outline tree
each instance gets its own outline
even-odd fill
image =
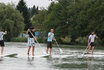
[[[29,8],[30,16],[31,19],[33,16],[38,14],[39,12],[38,5],[36,8],[35,4],[32,8]]]
[[[36,9],[35,4],[32,9],[31,15],[33,16],[36,12]]]
[[[20,0],[17,6],[17,8],[23,16],[24,17],[25,29],[26,30],[31,26],[30,15],[30,14],[27,7],[25,2],[23,1],[25,0]]]
[[[43,22],[45,18],[46,14],[46,10],[44,9],[42,10],[40,10],[39,13],[34,15],[32,19],[32,23],[35,24],[35,23],[38,24],[43,24]]]
[[[7,30],[8,32],[8,34],[6,36],[6,40],[9,41],[11,40],[11,38],[19,36],[20,34],[24,29],[24,21],[23,23],[24,20],[22,16],[18,10],[16,9],[15,9],[14,5],[9,5],[11,4],[6,5],[4,4],[0,4],[0,26],[3,31]]]
[[[88,37],[89,34],[93,31],[95,31],[99,37],[99,38],[103,44],[104,36],[103,37],[104,33],[104,12],[103,14],[104,10],[104,1],[102,0],[75,0],[75,2],[74,4],[74,0],[57,0],[58,2],[56,3],[52,2],[48,9],[46,14],[46,18],[44,20],[44,26],[46,33],[47,34],[51,28],[54,28],[55,30],[55,35],[58,41],[61,42],[63,41],[60,41],[66,39],[67,37],[71,37],[71,42],[74,43],[75,43],[76,39],[80,38],[78,37],[84,37],[82,38]]]
[[[44,25],[46,29],[45,28],[46,34],[47,34],[50,29],[53,28],[55,31],[55,35],[58,41],[59,40],[61,43],[61,38],[66,36],[67,34],[68,36],[67,27],[68,29],[67,24],[67,8],[64,8],[67,6],[63,6],[66,4],[56,3],[55,5],[54,1],[49,7],[48,9],[50,10],[47,11],[47,15],[46,18],[44,22]],[[66,3],[67,5],[67,2]]]

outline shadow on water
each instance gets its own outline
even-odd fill
[[[0,62],[3,61],[3,56],[0,56]]]
[[[15,54],[6,55],[5,57],[16,58],[18,58],[15,56],[19,55],[15,53]]]

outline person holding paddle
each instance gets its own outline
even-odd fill
[[[88,55],[91,47],[92,49],[92,56],[94,51],[94,47],[95,45],[94,44],[95,38],[99,38],[98,37],[93,31],[92,34],[89,36],[88,41],[88,47],[89,45],[88,52],[87,51]]]
[[[52,40],[53,40],[57,41],[56,40],[54,36],[54,32],[53,34],[54,30],[55,29],[51,29],[49,33],[48,33],[47,46],[46,52],[48,55],[48,51],[50,47],[50,55],[52,55]]]
[[[4,46],[5,46],[3,38],[3,36],[7,34],[7,31],[4,32],[0,31],[0,41],[1,51],[1,55],[3,55]]]
[[[28,29],[26,33],[28,36],[28,44],[29,48],[28,49],[28,53],[27,53],[29,57],[29,53],[32,46],[32,56],[34,56],[35,43],[34,39],[34,37],[36,41],[37,39],[34,32],[35,32],[35,31],[34,27],[32,27]]]

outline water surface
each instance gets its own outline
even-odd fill
[[[56,47],[53,48],[53,52],[52,54],[54,55],[50,56],[41,57],[41,55],[45,54],[42,52],[46,50],[46,44],[41,44],[42,48],[41,46],[40,48],[38,44],[36,44],[35,53],[36,57],[28,57],[26,56],[27,52],[27,48],[26,43],[18,43],[10,42],[12,43],[8,42],[10,43],[6,43],[6,45],[4,53],[5,55],[2,57],[0,57],[0,70],[104,70],[104,56],[103,58],[104,53],[103,49],[98,49],[98,50],[95,48],[96,49],[94,53],[94,55],[102,55],[99,57],[81,57],[82,53],[86,47],[85,45],[84,48],[83,48],[76,46],[69,46],[69,48],[62,48],[63,52],[64,53],[60,54],[59,49]],[[61,46],[64,47],[66,46]]]

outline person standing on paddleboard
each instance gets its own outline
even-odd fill
[[[28,47],[28,53],[27,53],[29,57],[29,53],[32,46],[32,56],[34,56],[35,43],[34,39],[34,37],[36,41],[37,39],[35,35],[35,31],[34,27],[32,27],[28,29],[26,33],[28,36],[28,45],[29,49]]]
[[[52,40],[53,40],[57,41],[56,40],[54,37],[54,32],[53,34],[54,30],[55,29],[51,29],[49,33],[48,33],[47,46],[46,52],[48,55],[48,51],[50,47],[50,55],[52,55]]]
[[[3,36],[7,34],[7,31],[3,32],[4,31],[0,31],[0,41],[1,51],[1,55],[3,55],[4,46],[5,46],[3,38]]]
[[[89,45],[88,52],[87,51],[88,55],[91,47],[92,49],[92,56],[94,51],[94,47],[95,45],[94,44],[95,38],[99,38],[98,37],[93,31],[92,34],[89,36],[88,41],[88,47]]]

